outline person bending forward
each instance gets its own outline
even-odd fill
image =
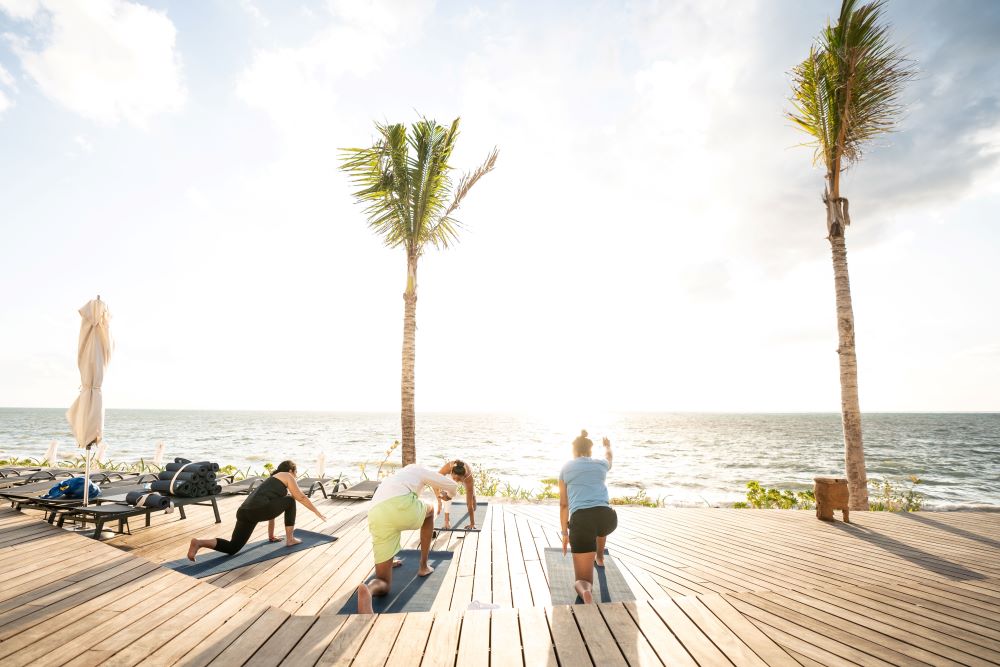
[[[275,518],[284,513],[284,521],[286,546],[293,546],[302,542],[293,536],[297,501],[312,511],[316,516],[325,521],[325,517],[300,490],[295,477],[297,470],[295,463],[287,460],[280,463],[273,473],[251,493],[236,512],[237,522],[230,539],[216,538],[195,538],[191,540],[187,557],[194,562],[199,549],[209,548],[232,556],[245,546],[257,524],[261,521],[268,520],[268,539],[272,542],[279,542],[281,538],[275,536]]]
[[[427,564],[434,523],[434,507],[420,500],[418,496],[423,487],[430,486],[436,495],[443,493],[453,496],[457,488],[457,483],[450,478],[415,464],[410,464],[381,482],[372,499],[368,514],[368,524],[371,535],[375,565],[375,577],[367,583],[361,583],[357,589],[359,613],[373,613],[372,596],[384,596],[390,592],[395,555],[401,550],[401,533],[405,530],[420,530],[420,558],[418,575],[422,577],[429,575],[434,570]]]
[[[477,503],[474,488],[474,481],[471,468],[468,464],[457,459],[443,465],[439,471],[440,474],[450,476],[455,482],[464,486],[469,519],[469,530],[476,530],[475,513]],[[452,496],[446,493],[438,495],[438,513],[441,513],[443,508],[444,518],[443,526],[446,530],[451,527],[450,520],[450,501]]]
[[[565,556],[568,544],[572,552],[575,580],[574,588],[582,600],[588,604],[593,602],[593,591],[594,566],[603,567],[606,537],[617,528],[617,516],[610,504],[606,478],[612,464],[611,444],[608,438],[602,439],[606,454],[603,459],[591,458],[593,443],[587,436],[587,431],[583,430],[580,436],[573,441],[574,458],[563,466],[559,476],[560,498],[560,516],[562,531],[562,549]]]

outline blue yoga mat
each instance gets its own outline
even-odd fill
[[[563,556],[561,548],[545,548],[545,557],[549,586],[553,605],[582,603],[574,588],[575,578],[572,555],[569,551]],[[604,567],[594,567],[593,594],[594,602],[630,601],[636,598],[611,555],[605,549]]]
[[[439,551],[430,551],[427,563],[435,570],[425,578],[417,575],[420,557],[419,550],[403,550],[396,555],[404,561],[402,565],[393,569],[391,587],[389,594],[381,597],[373,597],[374,613],[392,613],[430,611],[439,590],[452,561],[453,552]],[[353,593],[337,614],[357,614],[357,594]]]
[[[242,550],[231,556],[210,550],[202,549],[194,563],[185,558],[163,563],[162,566],[196,578],[201,578],[217,574],[241,567],[296,553],[312,547],[330,543],[339,538],[325,534],[302,530],[295,530],[295,537],[301,540],[301,544],[286,548],[284,540],[272,543],[266,539],[246,545]]]
[[[444,516],[443,511],[436,516],[434,528],[438,531],[470,531],[469,526],[468,504],[463,500],[453,500],[451,504],[450,512],[451,528],[444,528]],[[482,528],[488,506],[488,502],[477,502],[475,512],[475,519],[476,525],[475,532],[479,532]]]

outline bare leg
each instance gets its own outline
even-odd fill
[[[392,559],[376,564],[375,569],[375,577],[367,583],[360,584],[357,590],[358,600],[358,612],[361,614],[370,614],[374,613],[372,602],[372,596],[384,596],[390,591],[391,585],[393,563]]]
[[[604,554],[607,537],[605,536],[599,536],[596,538],[597,544],[597,549],[595,557],[595,564],[599,567],[604,567]]]
[[[268,538],[269,542],[273,542],[280,541],[280,538],[275,536],[275,523],[274,519],[268,520]]]
[[[214,548],[216,545],[216,538],[202,539],[195,538],[190,541],[189,548],[187,555],[188,559],[192,561],[195,561],[197,553],[201,548]]]
[[[594,573],[595,552],[587,553],[573,553],[573,560],[575,581],[574,588],[578,594],[587,605],[593,602],[592,590]]]
[[[434,518],[433,507],[428,505],[425,519],[420,530],[420,542],[421,552],[418,572],[418,576],[427,576],[433,572],[433,568],[428,565],[428,557],[434,529]]]
[[[294,525],[285,525],[286,541],[286,546],[290,547],[301,543],[301,540],[294,537]]]

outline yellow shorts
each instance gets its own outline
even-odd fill
[[[426,517],[427,507],[414,493],[397,496],[381,502],[368,511],[368,524],[372,539],[374,558],[376,564],[392,559],[401,549],[400,537],[403,530],[415,530],[421,527]]]

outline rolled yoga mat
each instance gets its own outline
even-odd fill
[[[291,547],[285,546],[285,539],[272,543],[265,539],[247,544],[243,549],[232,556],[206,549],[202,549],[194,563],[184,558],[162,564],[163,566],[193,577],[201,578],[296,553],[309,548],[333,542],[339,538],[330,535],[297,529],[294,536],[303,541],[299,544]]]
[[[373,598],[374,613],[392,613],[430,611],[452,561],[453,552],[437,551],[430,551],[427,563],[435,570],[425,578],[417,575],[420,557],[420,550],[402,550],[395,557],[403,559],[403,564],[392,571],[391,589],[387,595]],[[354,591],[337,614],[357,614],[357,595]]]
[[[157,509],[167,509],[170,505],[170,498],[154,493],[143,491],[133,491],[126,494],[125,501],[130,506],[149,507]]]
[[[443,511],[436,516],[435,520],[434,529],[438,531],[466,531],[473,532],[469,528],[469,516],[467,503],[463,500],[455,500],[451,501],[450,518],[451,528],[444,528],[444,515]],[[474,532],[479,532],[482,528],[488,506],[488,502],[477,502],[475,512],[475,521],[476,527]]]
[[[190,482],[179,481],[175,483],[171,493],[171,482],[168,480],[155,480],[150,485],[150,490],[172,495],[191,498],[209,496],[215,485],[211,487],[204,484],[197,484]]]
[[[582,603],[574,588],[575,579],[572,555],[567,548],[567,553],[564,557],[561,548],[545,548],[545,558],[550,592],[553,605]],[[593,597],[595,602],[614,602],[635,600],[635,596],[612,557],[608,556],[605,549],[604,568],[594,566]]]
[[[185,470],[181,472],[171,472],[167,471],[158,473],[157,479],[170,481],[176,478],[178,481],[195,481],[202,480],[208,482],[214,482],[216,479],[216,473],[210,471],[204,472],[196,472]]]

